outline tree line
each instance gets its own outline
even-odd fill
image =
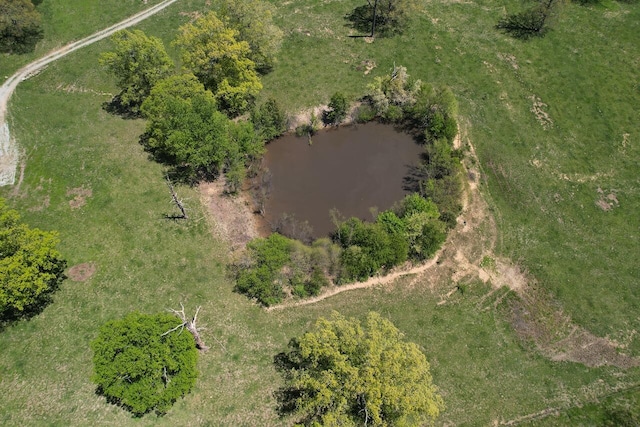
[[[125,116],[147,118],[147,125],[140,141],[156,160],[167,165],[173,178],[186,182],[215,178],[223,172],[227,177],[227,192],[236,193],[245,177],[247,166],[262,156],[265,142],[285,132],[285,117],[272,99],[262,106],[255,106],[255,100],[262,87],[260,76],[274,67],[283,32],[272,22],[272,6],[258,0],[224,0],[208,13],[180,27],[173,43],[180,51],[182,70],[176,74],[174,64],[160,39],[150,36],[139,30],[118,32],[111,38],[114,49],[101,55],[100,62],[115,78],[120,91],[106,106],[108,110]],[[250,120],[237,120],[237,116],[250,112]]]

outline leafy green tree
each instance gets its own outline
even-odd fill
[[[98,393],[106,397],[109,402],[119,405],[139,416],[154,410],[160,414],[166,413],[177,399],[187,394],[194,387],[197,376],[196,364],[197,360],[197,352],[194,337],[180,328],[182,321],[172,314],[165,313],[153,315],[147,315],[134,312],[121,319],[108,322],[101,327],[97,338],[92,343],[94,372],[91,380],[98,385]]]
[[[247,42],[250,49],[248,56],[256,65],[257,71],[266,72],[273,67],[283,39],[283,32],[273,23],[273,16],[276,8],[268,2],[259,0],[219,0],[218,16],[233,28],[238,31],[237,40]]]
[[[230,170],[232,180],[241,181],[244,172],[239,170],[251,159],[261,155],[264,149],[263,144],[256,136],[251,125],[247,123],[234,123],[219,111],[215,98],[192,74],[173,76],[159,82],[152,90],[150,95],[142,105],[141,111],[148,120],[146,132],[143,138],[144,145],[160,160],[173,165],[188,178],[212,177],[226,170]]]
[[[495,27],[499,29],[515,38],[526,40],[533,37],[543,37],[547,32],[549,28],[549,22],[566,0],[538,0],[535,5],[524,11],[504,16]]]
[[[122,90],[116,99],[123,107],[134,113],[139,112],[139,107],[150,93],[153,86],[159,81],[169,76],[174,66],[173,62],[166,52],[161,40],[155,37],[149,37],[143,32],[139,30],[123,30],[114,34],[111,39],[115,46],[114,51],[104,52],[100,57],[100,63],[117,78],[117,86]]]
[[[43,31],[41,27],[41,18],[33,3],[29,0],[0,0],[0,52],[7,53],[24,53],[33,51],[38,41],[42,39],[43,35]]]
[[[250,119],[254,126],[256,132],[263,141],[267,142],[272,140],[283,134],[287,129],[287,119],[285,114],[274,99],[270,98],[262,105],[251,109]]]
[[[250,58],[251,49],[248,42],[238,40],[238,31],[230,27],[219,19],[213,11],[204,16],[199,18],[195,22],[186,24],[180,27],[178,36],[174,43],[182,49],[182,59],[184,66],[195,74],[214,95],[220,107],[233,117],[248,109],[262,88],[261,83],[255,68],[255,64]]]
[[[341,262],[343,269],[342,279],[346,281],[363,280],[378,272],[382,268],[390,268],[403,262],[407,259],[408,245],[405,235],[401,233],[389,232],[386,226],[381,223],[367,223],[355,218],[351,218],[341,224],[337,232],[337,237],[344,250],[341,255]]]
[[[332,96],[328,105],[329,110],[324,112],[323,116],[323,120],[325,124],[332,125],[338,125],[346,118],[348,106],[348,102],[345,96],[342,93],[338,92]]]
[[[370,5],[377,1],[376,20],[376,25],[382,33],[400,33],[407,27],[412,17],[419,9],[419,3],[417,0],[368,0]]]
[[[286,385],[278,394],[281,414],[295,414],[304,426],[401,426],[432,425],[445,406],[433,382],[428,361],[416,344],[405,341],[403,334],[389,321],[374,312],[369,313],[364,324],[355,319],[348,319],[335,312],[330,320],[319,318],[312,331],[290,341],[288,352],[276,356],[276,365],[285,375]]]
[[[282,269],[289,260],[292,248],[292,241],[277,233],[273,233],[267,239],[254,239],[247,245],[248,259],[243,263],[236,266],[236,291],[243,293],[267,306],[281,302],[284,297],[282,278],[279,277]]]
[[[428,200],[413,192],[413,194],[407,196],[401,201],[399,209],[399,216],[404,223],[405,233],[409,248],[409,254],[412,258],[421,260],[429,257],[435,253],[446,239],[446,226],[443,222],[439,220],[440,216],[437,205],[433,201]]]
[[[20,222],[19,214],[14,210],[8,208],[4,199],[0,199],[0,318],[4,319],[22,316],[38,309],[47,302],[52,292],[56,290],[63,279],[66,262],[56,248],[59,242],[57,233],[43,231],[36,228],[30,228],[25,224]]]

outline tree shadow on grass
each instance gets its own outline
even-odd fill
[[[370,5],[367,4],[357,7],[349,14],[345,15],[344,19],[349,22],[345,25],[352,28],[361,33],[363,33],[362,37],[371,36],[371,32],[373,20],[373,9]]]
[[[104,102],[102,105],[103,110],[110,114],[115,115],[127,120],[131,120],[141,118],[142,116],[138,108],[134,106],[124,105],[121,98],[120,94],[118,94],[109,101]]]

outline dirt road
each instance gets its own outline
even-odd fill
[[[166,0],[154,6],[130,17],[116,24],[78,41],[69,44],[61,48],[51,52],[45,56],[23,67],[8,79],[0,87],[0,186],[13,185],[15,180],[16,170],[19,158],[19,152],[16,142],[11,138],[7,120],[7,111],[8,101],[19,83],[34,75],[50,63],[74,51],[106,38],[118,31],[134,25],[166,8],[179,0]]]

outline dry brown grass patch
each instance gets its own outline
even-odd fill
[[[70,279],[76,282],[83,282],[89,279],[93,276],[97,269],[97,265],[91,261],[87,263],[83,263],[73,266],[68,270],[67,275]]]

